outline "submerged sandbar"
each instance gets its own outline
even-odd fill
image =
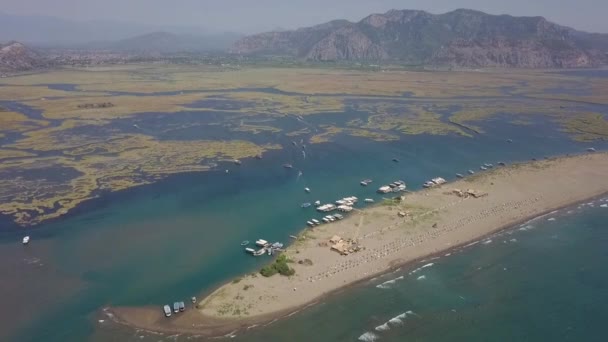
[[[266,322],[291,313],[339,289],[433,254],[469,243],[485,235],[540,215],[608,192],[608,153],[594,153],[512,165],[499,168],[438,187],[407,194],[399,201],[391,201],[355,212],[343,220],[305,230],[297,241],[283,253],[294,262],[290,264],[296,271],[295,275],[287,277],[277,275],[267,278],[257,274],[250,274],[222,286],[198,303],[197,308],[177,317],[165,320],[159,308],[116,308],[117,321],[150,330],[189,332],[208,335],[225,334],[236,329]],[[362,248],[359,252],[343,255],[331,250],[329,240],[335,235],[357,241]],[[471,189],[486,195],[478,198],[474,196],[460,197],[454,189],[467,190]]]

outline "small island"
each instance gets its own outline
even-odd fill
[[[386,200],[371,207],[354,212],[343,220],[304,230],[290,246],[271,264],[256,272],[233,280],[215,290],[196,305],[197,310],[191,310],[176,318],[165,319],[159,307],[139,308],[113,308],[118,322],[146,329],[173,332],[186,332],[215,336],[289,315],[309,305],[313,305],[331,293],[405,265],[428,264],[430,258],[441,256],[448,250],[463,248],[478,242],[480,238],[566,206],[608,193],[608,153],[596,153],[572,156],[498,167],[466,178]]]

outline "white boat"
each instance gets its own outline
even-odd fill
[[[185,310],[185,303],[182,301],[180,301],[179,304],[179,310],[182,312],[186,311]]]
[[[321,205],[321,204],[320,200],[318,200],[314,202],[314,205],[317,206]]]
[[[327,223],[331,222],[330,221],[328,218],[324,217],[322,219],[323,222]]]
[[[179,311],[179,302],[174,302],[173,307],[174,314],[175,313],[179,313],[180,309]]]
[[[311,221],[308,221],[306,222],[308,226],[312,226],[311,227],[315,225],[315,223]]]
[[[462,174],[458,173],[455,175],[459,178],[464,178],[464,176]]]
[[[255,244],[258,246],[263,247],[267,245],[268,245],[268,241],[262,239],[258,239]]]
[[[24,245],[28,244],[30,240],[30,236],[25,236],[24,238],[23,236],[22,242]]]
[[[315,219],[311,219],[311,220],[315,225],[319,225],[321,222],[320,221]]]
[[[364,202],[369,203],[374,203],[374,200],[370,198],[366,198],[365,200],[364,198]]]
[[[480,170],[486,170],[488,169],[484,166],[480,166]]]
[[[169,317],[173,314],[172,313],[171,309],[169,305],[164,305],[163,309],[165,317]]]
[[[311,191],[310,188],[306,187],[305,189],[304,187],[304,191],[308,193],[312,192]]]
[[[380,187],[377,191],[379,193],[384,194],[388,193],[392,191],[390,187],[391,186],[384,186]]]
[[[468,170],[468,172],[471,176],[472,175],[476,173],[472,170]]]

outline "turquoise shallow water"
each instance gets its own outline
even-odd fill
[[[405,136],[399,142],[383,143],[341,136],[333,143],[307,146],[306,158],[288,141],[281,141],[285,149],[265,154],[264,160],[245,160],[242,165],[221,165],[216,171],[175,176],[159,183],[109,195],[84,205],[67,217],[31,230],[32,242],[26,249],[18,243],[23,233],[8,226],[0,231],[0,301],[12,310],[0,310],[0,339],[20,341],[147,340],[167,340],[166,336],[139,334],[134,330],[99,321],[101,308],[111,305],[160,305],[207,291],[236,275],[256,270],[269,259],[244,256],[239,242],[259,238],[288,242],[291,234],[297,233],[308,219],[317,216],[313,209],[301,209],[299,203],[331,200],[348,195],[374,198],[376,185],[403,178],[413,190],[432,175],[452,178],[484,163],[511,162],[584,151],[589,145],[574,142],[545,121],[528,126],[515,126],[500,117],[483,125],[487,134],[473,138],[446,136]],[[605,277],[598,266],[607,259],[602,228],[608,209],[590,209],[529,231],[517,232],[517,243],[492,242],[443,259],[424,271],[424,282],[402,273],[405,278],[386,289],[378,289],[375,282],[349,290],[325,303],[269,327],[235,338],[242,341],[283,340],[347,341],[375,337],[384,340],[489,340],[494,333],[501,340],[555,340],[567,333],[580,341],[583,326],[591,332],[597,330],[596,319],[606,316],[601,306],[592,305],[590,297],[605,302]],[[374,328],[404,313],[403,324],[391,323],[388,330],[378,331]],[[369,188],[359,187],[360,179],[373,178],[375,182]],[[280,167],[284,162],[294,163],[294,171]],[[330,114],[316,119],[320,122],[333,120]],[[607,149],[608,143],[593,143],[598,149]],[[303,187],[311,187],[312,194],[306,194]],[[573,274],[586,281],[580,285]],[[585,268],[582,262],[597,266]],[[392,275],[377,281],[390,281]],[[595,334],[582,339],[591,341]],[[397,156],[401,163],[391,162]]]

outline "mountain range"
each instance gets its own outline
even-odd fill
[[[588,33],[551,23],[542,17],[515,17],[507,15],[492,15],[468,9],[461,9],[438,15],[416,10],[392,10],[382,14],[371,14],[357,23],[344,20],[337,20],[315,26],[288,31],[270,32],[247,36],[236,42],[230,52],[243,55],[283,55],[318,61],[352,60],[365,61],[397,61],[401,63],[471,67],[509,67],[542,68],[591,67],[608,64],[608,34]]]

